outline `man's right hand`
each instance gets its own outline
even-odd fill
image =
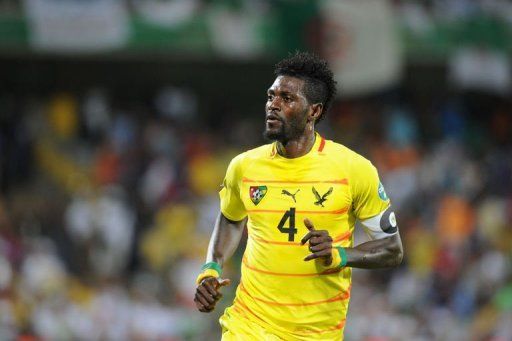
[[[230,284],[230,279],[221,279],[213,277],[208,277],[203,279],[196,289],[194,300],[199,311],[208,313],[214,310],[215,306],[218,301],[222,296],[220,292],[220,287],[226,286]]]

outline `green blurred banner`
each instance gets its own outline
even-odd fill
[[[333,22],[328,9],[335,1],[298,0],[294,1],[247,1],[225,0],[216,1],[182,0],[159,1],[155,0],[134,0],[129,3],[113,0],[97,1],[24,0],[22,10],[15,12],[0,12],[0,54],[19,53],[86,54],[106,54],[114,52],[119,54],[162,55],[171,57],[200,59],[211,58],[240,59],[277,58],[297,49],[320,50],[324,36],[318,34]],[[361,0],[357,1],[336,1],[338,5],[363,14],[361,26],[375,27],[376,23],[370,17],[374,11],[364,9],[386,4],[390,24],[397,27],[399,40],[408,60],[444,61],[456,50],[462,46],[483,46],[504,51],[509,55],[512,51],[512,21],[500,16],[478,11],[468,16],[449,18],[432,15],[426,11],[421,12],[410,6],[393,6],[384,1]],[[349,15],[330,28],[334,36],[344,34],[335,30],[354,23]],[[381,42],[373,39],[377,45]]]
[[[58,54],[97,54],[115,52],[145,54],[160,54],[181,57],[191,57],[195,58],[216,57],[240,59],[282,55],[291,50],[305,48],[305,32],[310,21],[314,20],[318,12],[315,1],[305,0],[277,2],[271,6],[255,2],[242,4],[235,1],[216,1],[206,5],[203,1],[193,0],[155,1],[156,0],[134,1],[129,12],[126,3],[112,0],[90,1],[24,0],[24,13],[0,13],[0,53],[21,52],[38,52]]]

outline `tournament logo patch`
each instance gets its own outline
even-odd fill
[[[384,187],[381,182],[379,182],[378,193],[379,197],[384,201],[387,201],[389,199],[385,191]]]
[[[258,205],[258,204],[263,198],[267,192],[267,186],[251,186],[249,190],[250,198],[254,205]]]

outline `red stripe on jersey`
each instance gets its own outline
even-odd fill
[[[245,311],[249,313],[259,320],[265,322],[263,323],[267,323],[263,320],[256,314],[245,305],[241,300],[237,299],[236,298],[233,307],[236,311],[240,313],[247,318],[250,319],[246,314],[242,314],[241,312]],[[298,333],[303,335],[306,334],[319,334],[331,331],[338,330],[342,329],[345,325],[345,323],[346,319],[342,319],[340,323],[337,325],[323,330],[315,331],[311,331],[303,330]],[[240,309],[238,309],[239,306]],[[238,303],[238,307],[237,306]]]
[[[319,144],[318,152],[322,152],[324,148],[325,144],[325,140],[322,136],[321,138],[320,145]]]
[[[334,238],[333,237],[333,242],[339,242],[344,240],[350,238],[350,236],[353,234],[349,231],[348,231],[344,233]]]
[[[350,292],[340,293],[328,299],[319,301],[312,302],[296,303],[285,303],[281,302],[269,301],[256,297],[252,296],[245,288],[242,282],[240,282],[240,289],[246,294],[253,299],[263,303],[271,305],[284,306],[309,306],[340,301],[348,299],[350,296]]]
[[[249,234],[249,238],[250,238],[256,241],[268,244],[280,245],[291,246],[302,246],[304,245],[299,242],[293,242],[277,241],[269,240]],[[347,239],[351,236],[351,233],[352,232],[348,231],[344,233],[337,236],[333,238],[333,242],[336,243],[336,242],[340,242]]]
[[[263,273],[269,275],[275,276],[296,277],[313,277],[332,274],[337,273],[341,271],[339,268],[329,269],[325,271],[318,273],[307,273],[303,274],[297,273],[287,273],[275,272],[264,270],[259,269],[254,267],[254,266],[249,265],[245,257],[243,257],[242,260],[242,264],[248,269],[257,272]]]
[[[345,325],[345,323],[346,319],[343,319],[338,325],[331,327],[330,328],[318,331],[301,331],[298,333],[303,334],[318,334],[342,329]]]
[[[240,299],[236,298],[235,299],[234,303],[235,305],[238,304],[239,306],[239,307],[248,312],[259,320],[265,322],[265,321],[245,305]]]
[[[246,318],[249,318],[243,310],[239,308],[238,307],[235,303],[233,306],[234,311],[236,311],[238,313],[242,316]]]
[[[349,207],[345,207],[337,210],[325,211],[321,211],[299,210],[295,210],[296,214],[300,213],[303,214],[343,214],[347,212],[348,212]],[[278,213],[282,214],[286,212],[286,210],[282,210],[262,209],[253,209],[249,210],[246,210],[246,212],[255,213]]]
[[[348,179],[344,178],[343,179],[339,179],[320,181],[306,181],[276,180],[259,180],[249,179],[245,177],[243,177],[242,182],[247,183],[269,183],[290,184],[313,184],[324,183],[335,184],[348,185]]]
[[[256,241],[268,244],[282,245],[291,246],[304,246],[299,242],[291,242],[277,241],[267,240],[259,237],[253,236],[250,233],[248,237]]]

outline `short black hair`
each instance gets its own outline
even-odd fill
[[[315,54],[307,52],[296,52],[288,58],[282,60],[275,65],[274,72],[276,76],[289,76],[298,78],[305,81],[304,94],[310,103],[323,103],[323,108],[321,115],[318,117],[317,122],[322,120],[331,104],[336,93],[336,81],[334,80],[333,73],[329,68],[327,62]]]

